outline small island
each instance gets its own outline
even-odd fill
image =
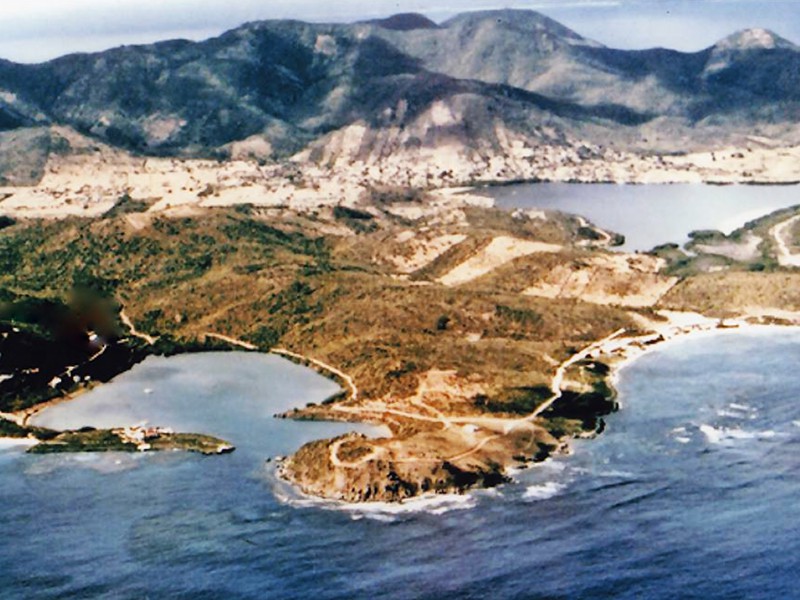
[[[51,438],[45,439],[28,449],[28,453],[41,454],[79,452],[148,452],[181,451],[193,452],[208,455],[226,454],[235,450],[234,446],[223,440],[207,435],[191,433],[176,433],[169,429],[132,427],[109,429],[96,429],[87,427],[76,431],[61,432]]]
[[[56,431],[48,428],[20,425],[8,420],[0,420],[0,437],[30,441],[33,442],[27,452],[33,454],[71,453],[90,452],[147,452],[184,451],[210,455],[226,454],[234,451],[236,447],[225,441],[209,435],[190,433],[176,433],[170,428],[136,426],[108,429],[99,429],[87,427],[71,431]]]

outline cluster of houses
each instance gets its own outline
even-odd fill
[[[113,431],[125,442],[128,442],[136,445],[139,451],[149,451],[152,447],[150,443],[154,440],[158,439],[164,435],[170,435],[175,433],[172,428],[151,427],[147,427],[143,425],[139,425],[121,428]]]

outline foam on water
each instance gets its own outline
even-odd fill
[[[720,409],[716,411],[717,415],[721,417],[725,417],[733,419],[744,419],[747,415],[743,414],[740,412],[731,411],[724,409]]]
[[[703,424],[698,428],[705,436],[708,442],[712,444],[719,444],[741,440],[764,440],[776,438],[778,434],[774,430],[756,431],[748,431],[738,428],[716,427],[707,424]]]
[[[266,456],[283,456],[310,440],[339,434],[324,425],[265,420],[276,408],[262,409],[263,395],[293,367],[264,378],[261,364],[235,378],[255,381],[250,411],[229,431],[240,450],[219,460],[169,453],[129,457],[145,468],[110,474],[95,467],[122,467],[120,456],[52,457],[5,453],[0,458],[4,500],[0,524],[20,542],[0,548],[0,578],[9,597],[196,597],[317,599],[439,597],[671,599],[682,594],[707,600],[726,598],[794,597],[800,544],[795,451],[800,429],[800,403],[793,401],[800,379],[791,366],[800,360],[800,337],[773,333],[768,336],[714,338],[645,356],[621,376],[619,389],[626,409],[608,417],[608,429],[595,439],[575,442],[571,456],[560,456],[519,474],[519,483],[461,496],[434,496],[400,504],[349,505],[306,498],[275,477],[275,462],[263,467]],[[220,402],[229,413],[243,390],[220,389],[198,403],[180,381],[142,377],[134,382],[138,391],[148,384],[175,402],[188,395],[189,417]],[[241,361],[205,358],[192,371],[216,366],[225,375]],[[716,409],[749,416],[750,420],[715,416]],[[305,387],[291,397],[308,399]],[[211,424],[219,419],[215,413],[205,416]],[[266,427],[245,435],[256,424]]]
[[[425,513],[435,515],[442,515],[452,511],[470,509],[476,507],[477,499],[475,493],[467,493],[462,495],[452,494],[431,495],[418,497],[396,503],[384,502],[350,503],[333,500],[327,500],[309,497],[275,496],[281,501],[291,506],[322,509],[347,513],[353,520],[368,519],[386,522],[393,522],[399,517]]]
[[[718,416],[726,418],[737,419],[748,419],[753,420],[757,417],[758,411],[757,409],[745,404],[735,403],[730,403],[724,408],[718,409],[716,412]]]
[[[561,493],[567,486],[563,483],[553,481],[544,483],[528,486],[523,494],[523,498],[527,500],[532,500],[536,501],[549,499],[554,497]]]
[[[474,493],[468,493],[462,495],[448,494],[425,496],[420,497],[398,503],[388,503],[384,502],[353,504],[342,504],[336,509],[346,511],[354,518],[371,518],[381,520],[389,520],[401,515],[408,515],[416,513],[426,513],[436,515],[441,515],[456,510],[462,510],[474,508],[478,500]]]
[[[441,515],[456,510],[463,510],[475,508],[479,495],[503,495],[497,490],[477,490],[462,494],[444,494],[426,495],[398,502],[381,502],[351,503],[335,500],[322,499],[304,494],[279,476],[276,469],[269,469],[266,477],[276,499],[283,504],[298,508],[311,508],[348,513],[354,521],[366,518],[391,523],[399,517],[425,513],[436,515]]]

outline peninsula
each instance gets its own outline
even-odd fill
[[[206,43],[172,42],[60,59],[34,67],[0,64],[4,132],[0,133],[0,303],[0,417],[21,425],[36,406],[106,381],[151,354],[226,348],[271,351],[319,370],[341,382],[341,395],[282,416],[292,418],[361,421],[386,425],[392,437],[375,440],[356,435],[309,443],[279,466],[283,475],[309,494],[348,501],[398,501],[421,494],[460,491],[503,483],[511,470],[566,449],[569,438],[597,434],[616,407],[611,378],[616,364],[642,349],[685,331],[751,323],[800,323],[799,212],[794,208],[766,216],[733,233],[696,232],[686,250],[671,244],[633,255],[613,250],[622,238],[579,217],[550,211],[495,209],[477,186],[518,181],[770,183],[800,182],[795,89],[783,78],[749,78],[800,62],[799,48],[769,32],[741,32],[698,54],[656,50],[631,54],[602,47],[535,13],[503,11],[464,15],[439,26],[415,18],[407,28],[379,22],[335,26],[280,22],[252,23]],[[83,450],[130,445],[124,432],[86,431],[58,434],[35,451]],[[228,448],[221,440],[167,434],[151,447]],[[521,71],[498,59],[482,70],[485,45],[503,39]],[[583,84],[563,87],[555,75],[566,63]]]

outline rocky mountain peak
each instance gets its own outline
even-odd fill
[[[794,44],[771,31],[761,28],[753,28],[736,32],[720,41],[714,46],[714,50],[719,51],[741,51],[762,50],[785,49],[798,49]]]
[[[601,46],[596,42],[589,40],[554,20],[538,12],[532,10],[512,9],[502,9],[462,13],[443,23],[442,27],[450,29],[475,30],[482,28],[490,28],[502,31],[510,31],[529,34],[532,38],[551,42],[555,44]]]
[[[244,153],[262,160],[289,157],[341,131],[348,146],[366,154],[395,140],[398,148],[437,148],[455,140],[465,148],[482,148],[499,140],[497,130],[529,140],[558,139],[568,134],[597,140],[618,134],[623,143],[638,136],[635,127],[651,123],[664,130],[665,148],[684,126],[714,118],[717,130],[752,132],[762,122],[796,133],[800,105],[800,48],[773,33],[757,29],[740,32],[701,52],[691,54],[665,50],[635,51],[606,49],[540,13],[524,10],[498,10],[462,14],[440,25],[418,14],[404,14],[357,25],[269,21],[250,23],[205,42],[176,41],[66,57],[38,65],[18,65],[0,60],[0,133],[61,124],[113,146],[149,155],[218,157]],[[12,146],[37,157],[49,149],[49,136],[17,136]],[[12,145],[0,146],[0,176],[3,156]]]
[[[720,41],[710,48],[708,60],[704,73],[705,76],[711,76],[736,66],[741,67],[752,59],[753,55],[757,55],[775,51],[793,51],[800,52],[800,48],[791,42],[771,31],[761,28],[753,28],[736,32]]]

